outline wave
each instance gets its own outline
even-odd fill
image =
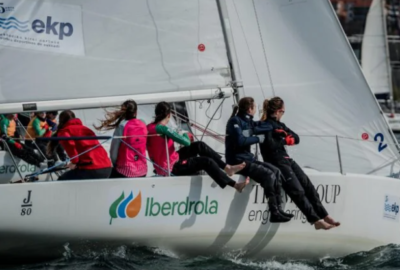
[[[20,21],[16,18],[14,17],[11,17],[7,18],[0,18],[0,22],[3,21],[14,21],[20,24],[26,24],[30,22],[28,21]]]
[[[11,29],[15,29],[21,32],[27,32],[31,30],[29,29],[20,29],[17,27],[13,25],[6,27],[5,27],[1,25],[0,24],[0,28],[7,30]]]
[[[27,28],[30,26],[27,24],[19,25],[19,24],[13,21],[4,22],[0,21],[0,26],[7,26],[12,25],[16,26],[20,28]]]
[[[64,254],[57,260],[50,261],[27,265],[15,265],[7,269],[29,269],[41,269],[45,268],[58,269],[95,269],[99,268],[104,269],[166,269],[218,269],[225,270],[238,269],[257,270],[261,269],[276,270],[287,270],[291,269],[300,270],[310,270],[343,269],[349,270],[356,269],[394,269],[400,267],[400,246],[396,245],[390,245],[376,248],[367,252],[360,252],[340,258],[330,258],[328,257],[317,260],[286,260],[274,258],[267,260],[256,260],[246,259],[227,254],[220,256],[209,256],[187,257],[180,256],[169,250],[157,248],[151,248],[134,245],[130,246],[109,246],[88,241],[83,243],[79,248],[74,250],[70,249],[68,245],[64,246]]]

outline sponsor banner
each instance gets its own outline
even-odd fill
[[[0,175],[7,174],[11,174],[18,173],[15,165],[11,164],[12,165],[6,165],[0,166]],[[36,167],[34,165],[26,164],[20,164],[19,163],[18,168],[21,173],[32,173],[36,171]]]
[[[389,195],[385,195],[384,206],[384,211],[383,216],[386,220],[387,219],[393,220],[398,222],[399,220],[399,210],[400,198],[396,196]]]
[[[35,50],[73,55],[84,55],[84,47],[82,25],[82,16],[81,7],[76,5],[55,4],[48,2],[28,0],[2,0],[0,7],[0,45]]]
[[[142,192],[140,191],[134,193],[133,191],[126,192],[122,191],[120,195],[110,204],[109,211],[109,215],[110,219],[109,224],[111,225],[114,219],[136,218],[141,212],[143,217],[154,217],[161,216],[159,217],[176,216],[201,215],[214,215],[218,214],[218,201],[212,199],[207,196],[203,199],[199,199],[193,200],[188,197],[183,197],[180,199],[174,200],[162,201],[153,196],[142,199]]]
[[[247,215],[248,221],[261,223],[265,225],[269,222],[270,214],[269,210],[267,206],[267,200],[264,195],[263,188],[258,184],[253,186],[253,195],[251,203],[253,205],[250,209]],[[344,204],[341,185],[335,184],[320,184],[315,187],[321,201],[324,206],[335,205],[335,207],[339,209],[343,209]],[[285,207],[285,212],[289,213],[293,215],[292,221],[298,221],[302,223],[307,223],[307,218],[298,208],[289,197],[285,192],[282,199],[286,202]],[[260,203],[266,205],[266,209],[262,210],[259,207]]]

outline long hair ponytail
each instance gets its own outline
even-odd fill
[[[280,97],[273,97],[273,98],[269,100],[267,99],[264,100],[263,105],[263,113],[261,119],[261,121],[265,121],[268,117],[268,115],[272,115],[277,111],[283,108],[284,102]]]
[[[231,118],[235,116],[239,111],[242,112],[246,113],[249,109],[253,108],[255,104],[254,103],[254,99],[251,97],[244,97],[240,99],[238,105],[235,105],[232,113]]]
[[[260,120],[263,121],[265,121],[267,119],[268,113],[267,114],[268,110],[269,100],[267,99],[265,99],[263,103],[263,113]]]
[[[96,130],[110,130],[114,129],[119,126],[120,123],[124,120],[128,120],[135,119],[137,115],[137,103],[133,100],[126,100],[121,106],[119,110],[111,111],[106,111],[105,120],[101,120],[101,124],[98,126],[94,126]]]
[[[168,116],[171,112],[171,105],[166,102],[161,102],[157,104],[155,110],[155,118],[154,123],[158,123],[160,122]]]
[[[239,106],[238,105],[234,105],[233,107],[233,111],[230,117],[231,118],[235,116],[236,116],[237,113],[239,109]]]

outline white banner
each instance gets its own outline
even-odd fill
[[[399,221],[399,212],[400,198],[396,196],[386,194],[385,196],[384,211],[384,218],[390,219],[392,220]]]
[[[74,55],[84,55],[84,49],[81,7],[77,5],[73,5],[55,4],[47,2],[40,2],[29,0],[3,0],[0,4],[0,45],[58,53]]]

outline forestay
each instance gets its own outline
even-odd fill
[[[392,166],[399,156],[396,143],[373,95],[365,79],[358,63],[328,0],[234,0],[225,2],[229,12],[230,22],[244,86],[241,96],[253,96],[261,110],[263,99],[279,96],[285,100],[286,112],[283,121],[301,136],[301,142],[299,146],[289,148],[291,154],[302,166],[309,166],[322,171],[340,171],[340,166],[337,143],[335,136],[339,136],[340,154],[343,172],[362,173],[370,173],[388,176],[391,172],[398,172],[399,167]]]
[[[11,103],[16,105],[7,109],[17,112],[22,110],[22,103],[33,103],[39,101],[52,101],[52,105],[62,104],[62,100],[89,98],[81,107],[94,107],[92,103],[101,104],[101,100],[90,98],[102,98],[105,102],[108,97],[163,93],[192,90],[207,90],[225,86],[230,79],[226,49],[216,1],[212,0],[193,1],[177,0],[120,0],[117,4],[104,0],[62,0],[44,1],[22,0],[2,0],[4,11],[0,13],[0,104]],[[35,110],[35,106],[25,106],[24,110]]]

